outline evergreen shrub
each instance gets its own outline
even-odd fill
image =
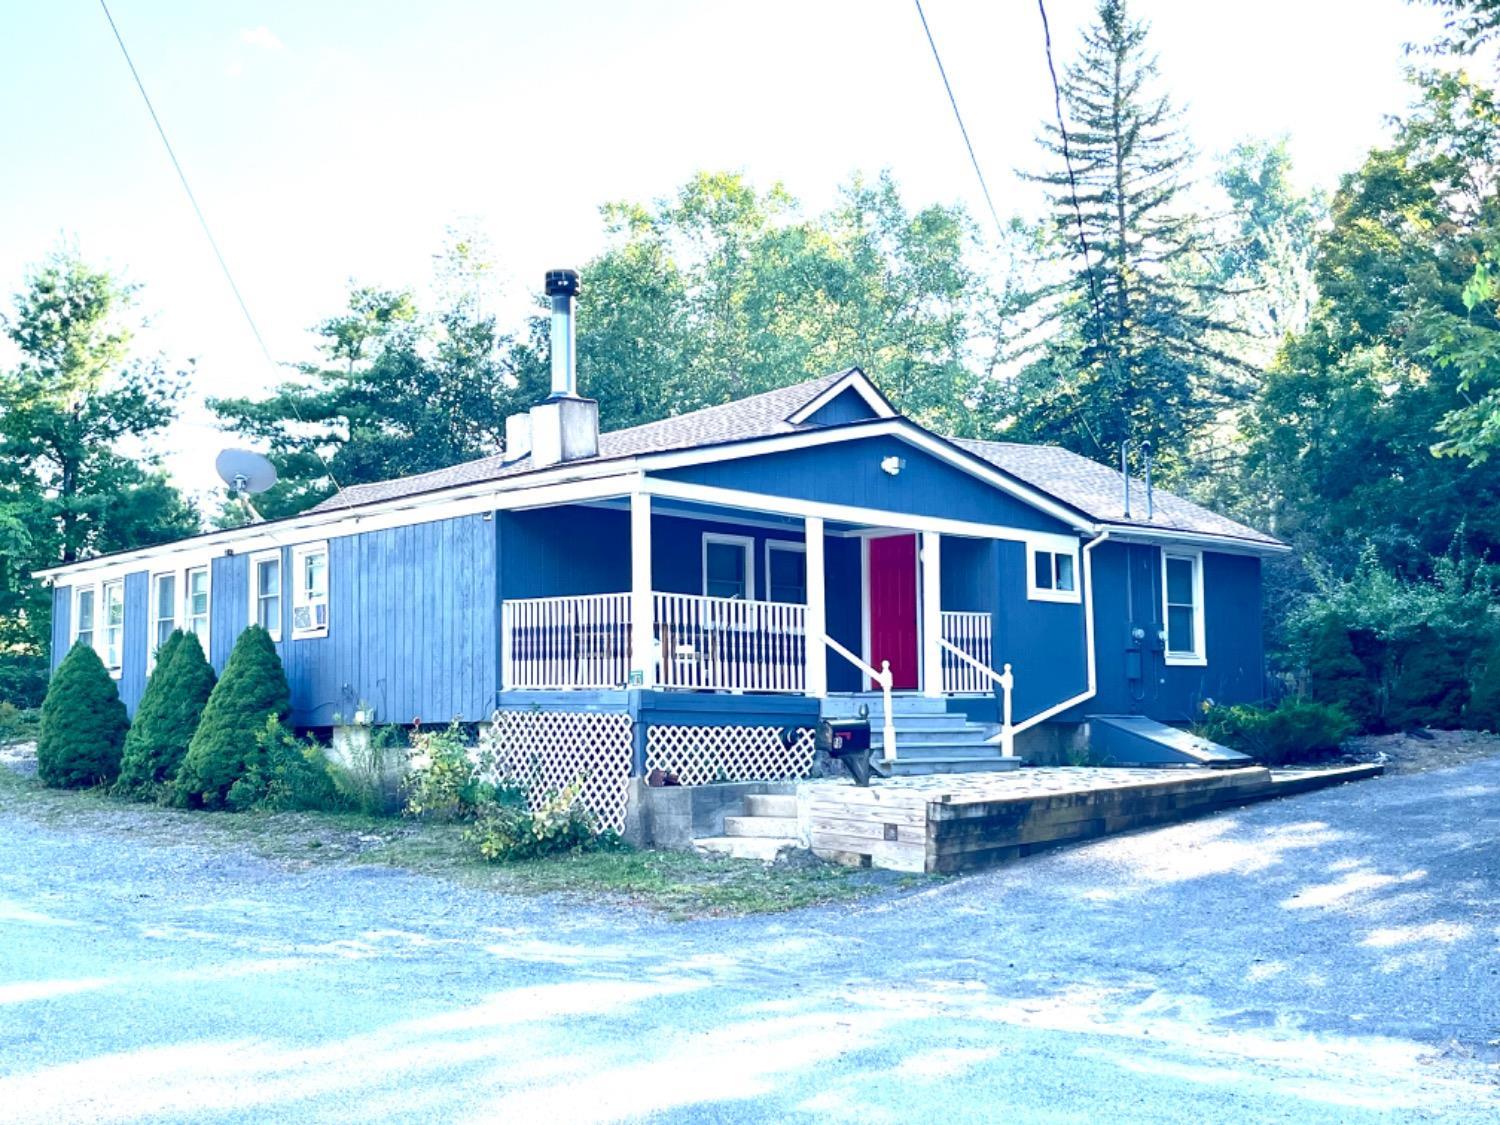
[[[78,788],[112,781],[118,772],[122,748],[130,722],[116,686],[97,653],[87,645],[75,644],[62,662],[52,680],[43,703],[37,743],[38,776],[47,787]]]
[[[301,740],[275,716],[270,716],[256,736],[254,749],[247,757],[245,772],[229,787],[225,800],[230,808],[240,811],[255,809],[270,811],[346,811],[348,803],[335,786],[322,747],[312,739]]]
[[[1339,706],[1296,697],[1289,697],[1273,708],[1242,705],[1209,707],[1193,729],[1199,736],[1249,755],[1262,765],[1273,766],[1320,761],[1336,755],[1344,741],[1356,732],[1355,724]]]
[[[113,790],[116,795],[144,799],[157,795],[175,778],[216,680],[196,635],[176,629],[157,652],[156,663],[124,745],[119,777]]]

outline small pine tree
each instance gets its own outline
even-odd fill
[[[1467,692],[1467,685],[1461,664],[1448,641],[1434,630],[1423,626],[1402,649],[1395,678],[1391,684],[1388,717],[1390,724],[1397,729],[1423,726],[1452,729],[1461,724]]]
[[[1500,732],[1500,630],[1494,630],[1481,650],[1471,672],[1469,702],[1465,717],[1465,725],[1471,728]]]
[[[243,776],[256,749],[256,740],[270,717],[284,718],[289,710],[290,694],[283,667],[268,632],[254,624],[240,634],[221,678],[210,694],[197,729],[190,742],[173,786],[178,804],[215,808],[223,806],[230,787]]]
[[[115,684],[95,651],[87,645],[75,644],[56,671],[43,703],[37,748],[38,774],[45,785],[61,788],[85,787],[112,780],[118,771],[122,746],[130,723]]]
[[[114,787],[115,795],[143,798],[153,797],[161,785],[173,781],[216,681],[196,635],[174,630],[158,652],[156,666],[137,710],[135,720],[125,740],[119,778]]]
[[[1341,707],[1360,730],[1370,730],[1379,723],[1379,698],[1376,686],[1364,665],[1354,651],[1349,632],[1342,618],[1333,613],[1326,613],[1314,623],[1308,636],[1307,664],[1311,697],[1318,702]]]

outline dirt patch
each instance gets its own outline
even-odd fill
[[[1476,731],[1425,731],[1358,737],[1350,740],[1345,747],[1347,757],[1361,763],[1380,763],[1386,765],[1388,774],[1409,774],[1457,766],[1485,758],[1500,756],[1500,735]]]

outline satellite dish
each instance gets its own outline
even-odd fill
[[[252,495],[265,492],[277,482],[277,473],[271,462],[263,455],[254,451],[239,449],[226,449],[217,456],[215,466],[218,474],[231,491]]]

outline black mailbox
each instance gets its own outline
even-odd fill
[[[821,721],[817,731],[817,747],[842,764],[858,786],[868,786],[872,774],[879,774],[871,765],[871,728],[867,713],[860,717]]]

